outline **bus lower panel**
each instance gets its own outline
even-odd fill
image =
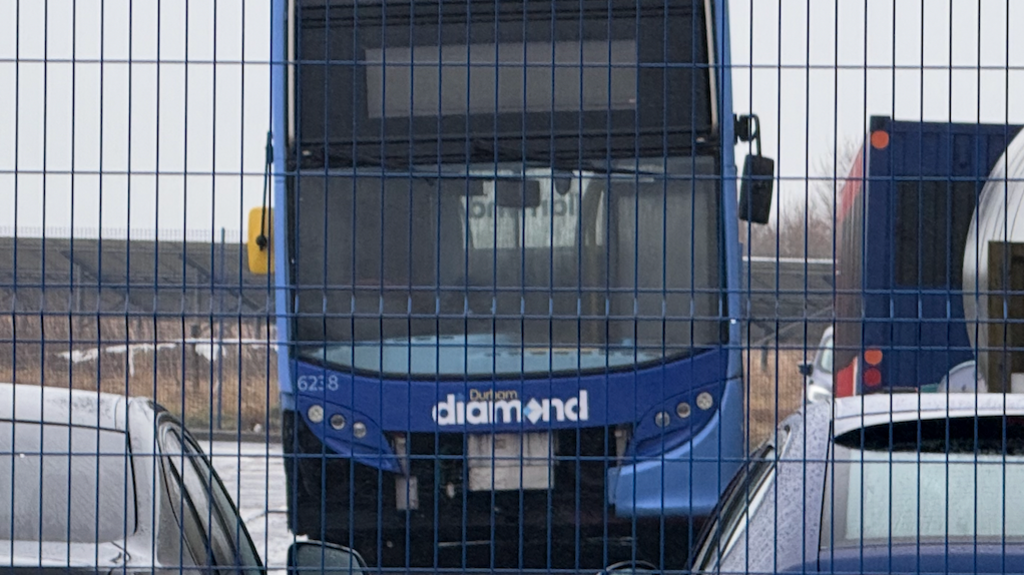
[[[328,451],[293,412],[285,412],[283,424],[290,529],[294,533],[355,548],[374,567],[468,568],[545,568],[597,570],[615,562],[642,559],[665,568],[683,569],[691,543],[688,536],[700,527],[685,517],[618,518],[606,502],[605,469],[614,456],[615,444],[611,430],[596,428],[573,430],[559,435],[554,490],[548,491],[472,492],[464,488],[463,434],[412,434],[410,445],[412,474],[418,478],[419,509],[400,512],[396,506],[395,474],[358,464]]]

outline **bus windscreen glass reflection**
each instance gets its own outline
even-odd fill
[[[635,40],[538,42],[374,48],[365,50],[368,117],[373,119],[425,116],[442,116],[534,112],[574,112],[636,109],[637,48]]]

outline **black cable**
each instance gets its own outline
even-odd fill
[[[261,209],[260,232],[255,241],[261,251],[265,250],[268,244],[268,240],[266,236],[266,225],[267,205],[269,192],[270,172],[272,167],[274,156],[272,137],[272,131],[267,131],[265,151],[266,150],[264,175],[263,190]]]

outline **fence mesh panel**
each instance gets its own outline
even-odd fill
[[[0,568],[15,573],[273,572],[360,573],[878,572],[967,573],[1011,571],[1024,553],[1017,491],[1024,438],[1024,237],[1016,225],[1023,201],[1020,6],[1008,0],[915,2],[774,0],[0,0],[0,383]]]

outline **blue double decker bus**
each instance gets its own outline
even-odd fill
[[[377,568],[560,568],[591,571],[621,561],[683,567],[691,521],[709,513],[746,454],[741,376],[738,215],[763,222],[770,207],[772,161],[754,153],[747,159],[740,211],[733,147],[758,136],[755,116],[733,117],[725,0],[430,0],[275,0],[273,99],[273,203],[250,217],[250,267],[274,273],[290,530],[351,547]]]

